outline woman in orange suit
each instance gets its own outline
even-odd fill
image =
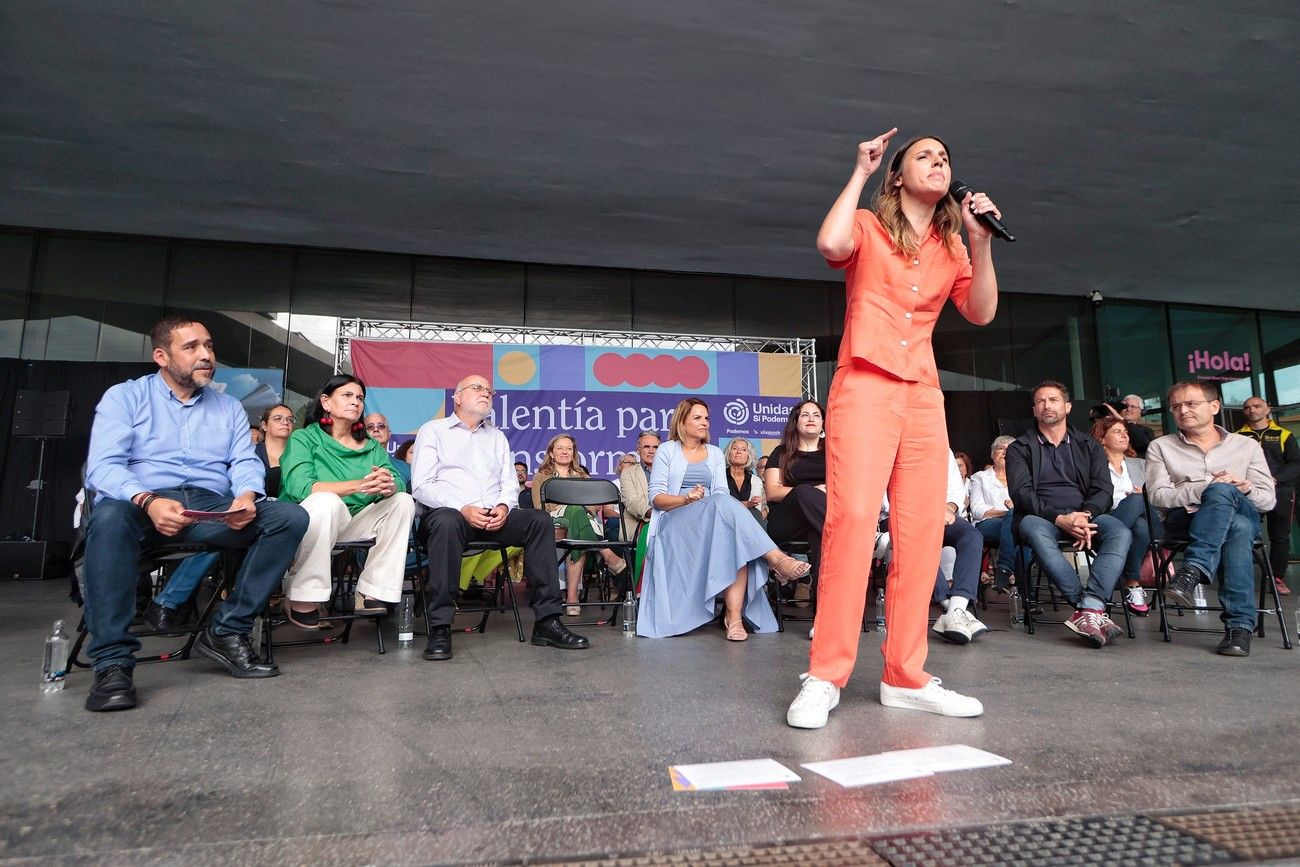
[[[789,725],[800,728],[824,727],[855,664],[873,542],[883,493],[888,489],[894,557],[887,589],[883,671],[880,688],[882,705],[956,716],[977,716],[984,711],[979,700],[945,689],[925,670],[928,604],[938,566],[944,522],[948,442],[943,405],[931,344],[932,328],[949,297],[966,319],[981,326],[992,321],[997,308],[997,285],[991,254],[991,233],[975,218],[980,213],[1001,214],[984,193],[968,194],[959,204],[948,193],[952,175],[947,146],[934,135],[914,139],[895,153],[869,211],[857,207],[867,179],[879,169],[894,130],[859,145],[853,175],[824,220],[817,237],[817,248],[833,267],[846,271],[847,308],[844,333],[826,415],[834,420],[826,439],[828,505],[809,670],[787,715]],[[969,256],[958,232],[963,223],[970,243]]]

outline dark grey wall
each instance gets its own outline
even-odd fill
[[[1133,0],[1010,2],[943,0],[923,5],[840,0],[794,3],[574,0],[461,3],[409,0],[117,4],[4,0],[0,13],[0,224],[600,266],[798,278],[831,277],[811,246],[817,225],[847,175],[856,142],[896,124],[905,136],[933,129],[949,140],[957,173],[994,194],[1022,241],[995,254],[1005,290],[1078,295],[1099,287],[1107,296],[1297,309],[1299,175],[1290,166],[1299,131],[1300,7],[1292,0]],[[449,289],[433,272],[416,275],[432,297]]]

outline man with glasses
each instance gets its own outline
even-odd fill
[[[1129,438],[1130,445],[1135,451],[1138,457],[1145,457],[1148,448],[1154,437],[1153,431],[1142,423],[1144,408],[1144,400],[1140,395],[1130,394],[1123,399],[1123,408],[1118,415],[1123,419]]]
[[[636,455],[638,462],[620,470],[619,482],[624,539],[632,539],[639,523],[648,520],[651,510],[648,494],[648,481],[655,457],[661,442],[659,433],[643,429],[636,440]]]
[[[524,574],[536,620],[531,639],[533,645],[580,650],[589,647],[588,639],[569,630],[560,620],[564,600],[559,585],[553,524],[548,512],[516,508],[519,486],[513,465],[511,449],[504,434],[487,420],[492,411],[493,389],[486,378],[471,374],[460,381],[453,395],[454,411],[444,418],[431,420],[419,428],[412,454],[412,492],[422,512],[418,530],[430,558],[426,594],[429,638],[423,657],[432,660],[452,659],[450,626],[455,612],[454,593],[459,581],[461,556],[470,541],[491,541],[524,547]]]
[[[1300,446],[1290,431],[1280,426],[1271,416],[1271,407],[1262,397],[1252,396],[1243,403],[1242,410],[1247,422],[1236,432],[1252,438],[1260,443],[1274,479],[1277,505],[1266,515],[1269,540],[1269,554],[1276,588],[1279,594],[1288,595],[1290,590],[1285,580],[1289,560],[1296,480],[1300,478]]]
[[[1222,655],[1240,657],[1249,656],[1251,635],[1257,620],[1254,586],[1253,544],[1259,532],[1261,514],[1274,509],[1276,498],[1273,477],[1260,444],[1249,437],[1231,433],[1214,422],[1222,408],[1217,388],[1207,382],[1179,382],[1170,388],[1165,401],[1179,431],[1157,438],[1147,451],[1146,494],[1152,506],[1167,511],[1163,522],[1167,536],[1190,539],[1182,564],[1166,584],[1165,596],[1180,606],[1194,606],[1193,593],[1200,582],[1208,583],[1223,569],[1219,596],[1226,634],[1215,650]]]
[[[387,419],[383,414],[376,412],[367,415],[364,419],[365,429],[370,437],[387,448],[391,438],[391,428]],[[390,449],[390,458],[409,489],[411,481],[411,465],[406,461],[400,459],[393,455]]]

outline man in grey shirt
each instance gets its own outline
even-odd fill
[[[1261,447],[1255,440],[1228,431],[1214,422],[1221,409],[1218,391],[1212,383],[1180,382],[1170,388],[1166,401],[1179,432],[1155,439],[1147,451],[1146,493],[1151,505],[1167,511],[1164,524],[1169,537],[1190,539],[1182,565],[1167,583],[1164,595],[1181,606],[1194,606],[1192,595],[1198,583],[1211,580],[1222,565],[1223,578],[1219,596],[1226,633],[1216,652],[1230,656],[1249,656],[1251,635],[1257,618],[1254,589],[1253,543],[1259,532],[1261,514],[1275,507],[1274,481]]]
[[[427,587],[428,643],[423,657],[433,660],[449,660],[452,656],[450,625],[455,612],[454,591],[459,579],[461,556],[470,541],[495,541],[524,547],[524,573],[536,619],[531,641],[533,645],[572,649],[588,648],[589,640],[569,630],[559,619],[563,606],[558,579],[558,560],[552,521],[545,511],[515,509],[519,488],[506,435],[488,422],[494,391],[486,378],[472,374],[459,382],[453,396],[455,411],[445,418],[428,421],[418,431],[412,453],[412,494],[422,509],[418,532],[430,558]]]

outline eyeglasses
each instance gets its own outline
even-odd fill
[[[388,429],[388,425],[381,423],[374,423],[368,424],[364,428],[368,431],[379,431]]]
[[[475,383],[465,386],[462,390],[470,390],[484,394],[489,397],[495,396],[495,390],[489,386]]]
[[[1170,412],[1178,412],[1185,408],[1190,410],[1194,410],[1205,404],[1211,402],[1206,400],[1191,400],[1181,402],[1168,404]]]
[[[296,420],[294,416],[282,415],[275,415],[268,417],[268,422],[285,423],[292,425],[296,423]]]

